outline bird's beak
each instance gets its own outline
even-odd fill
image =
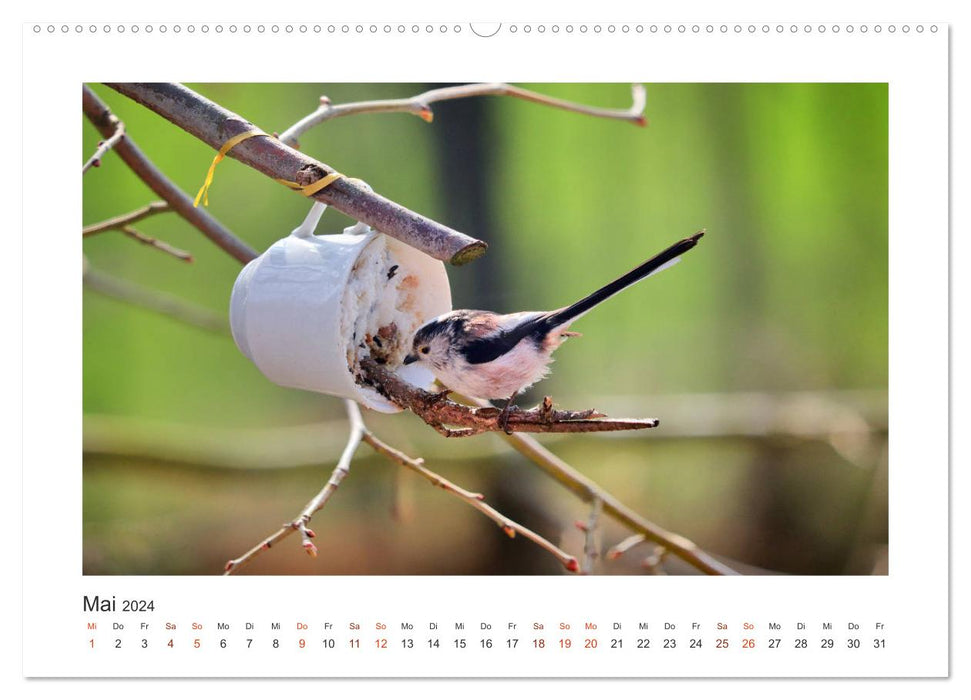
[[[409,365],[415,362],[420,358],[413,354],[409,354],[404,358],[403,363],[405,365]]]

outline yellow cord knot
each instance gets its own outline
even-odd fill
[[[246,139],[256,136],[268,135],[260,129],[254,129],[249,131],[243,132],[231,138],[223,144],[214,158],[210,166],[205,180],[194,200],[194,207],[198,207],[200,200],[203,201],[204,206],[208,206],[208,192],[213,180],[215,168],[231,149]]]
[[[270,136],[261,130],[255,129],[238,134],[226,141],[213,159],[204,182],[194,200],[194,206],[198,207],[201,199],[204,206],[208,206],[208,191],[213,181],[215,168],[231,149],[246,139],[256,136]],[[343,174],[335,171],[314,182],[307,185],[301,185],[295,182],[283,179],[277,179],[276,181],[305,196],[310,197],[340,179],[344,178]]]

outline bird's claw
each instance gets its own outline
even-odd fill
[[[503,409],[498,418],[498,424],[501,430],[507,435],[512,435],[513,431],[509,429],[508,425],[512,403],[510,400]]]

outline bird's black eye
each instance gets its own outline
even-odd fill
[[[420,352],[427,355],[430,351],[430,348],[427,346],[420,348]]]

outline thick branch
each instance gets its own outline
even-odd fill
[[[114,150],[137,176],[142,180],[175,211],[231,256],[244,264],[255,258],[257,254],[255,250],[235,236],[205,210],[193,207],[193,200],[168,179],[143,153],[128,135],[115,145]],[[82,105],[84,114],[104,137],[115,133],[118,120],[96,94],[86,86],[82,86]]]
[[[321,97],[321,103],[317,110],[305,117],[281,134],[278,138],[285,144],[296,147],[301,136],[315,126],[334,118],[369,113],[403,112],[416,115],[430,123],[433,119],[431,104],[442,101],[481,96],[509,96],[564,110],[601,118],[624,120],[641,126],[647,125],[643,113],[646,102],[646,91],[642,85],[636,84],[632,86],[632,105],[628,110],[605,109],[559,99],[503,83],[483,83],[433,89],[409,98],[367,101],[334,105],[325,97]]]
[[[315,199],[331,206],[346,214],[435,258],[458,265],[471,261],[486,252],[486,244],[418,214],[375,193],[345,177],[313,195]],[[110,87],[149,108],[218,151],[231,138],[257,128],[252,123],[179,84],[109,83]],[[249,138],[235,146],[228,155],[274,179],[281,179],[306,185],[311,184],[331,173],[334,169],[282,143],[277,138]],[[200,163],[200,182],[204,171]]]
[[[432,394],[407,383],[368,357],[360,362],[363,372],[362,381],[396,404],[413,412],[428,424],[447,437],[466,437],[490,431],[502,431],[499,409],[488,405],[478,408],[471,407],[448,400],[444,394]],[[570,433],[603,432],[652,428],[659,424],[658,419],[610,419],[593,409],[578,411],[555,410],[547,396],[542,405],[529,410],[514,408],[509,414],[506,428],[511,432]]]

